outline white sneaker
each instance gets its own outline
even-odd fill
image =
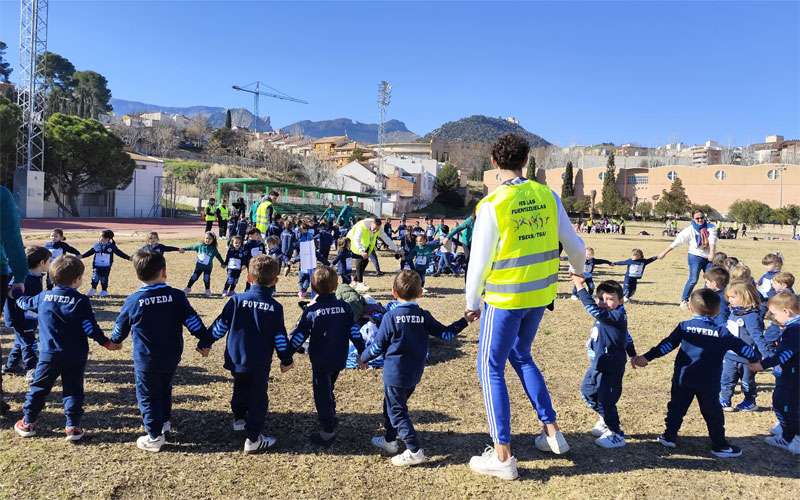
[[[656,440],[659,443],[663,446],[669,448],[676,448],[677,446],[676,442],[674,441],[670,441],[663,435],[659,435]]]
[[[782,436],[783,431],[780,422],[776,422],[776,423],[770,430],[770,434],[774,436]]]
[[[397,454],[399,451],[399,446],[397,440],[391,442],[387,442],[383,436],[376,436],[371,439],[371,443],[376,447],[381,449],[387,453],[392,454]]]
[[[603,417],[599,418],[590,432],[594,437],[600,437],[604,435],[608,430],[608,428],[605,423]]]
[[[246,428],[246,421],[243,419],[235,419],[232,423],[232,430],[236,432],[240,432],[245,430]]]
[[[212,293],[210,289],[206,289],[204,293],[205,296],[207,297],[211,297],[212,295]]]
[[[416,453],[410,451],[407,448],[403,453],[396,455],[391,458],[391,463],[396,466],[401,466],[399,467],[417,465],[425,462],[427,458],[424,454],[423,449],[419,449]]]
[[[86,294],[89,297],[91,297],[95,295],[96,293],[95,289],[89,289]]]
[[[268,448],[272,447],[276,442],[276,438],[271,436],[267,436],[263,435],[259,435],[258,439],[254,442],[247,438],[244,445],[244,452],[247,454],[252,454],[261,453],[265,452]]]
[[[170,421],[167,421],[163,423],[161,433],[163,435],[173,432]]]
[[[570,299],[574,301],[578,301],[578,297],[575,295],[571,295]]]
[[[101,290],[99,294],[100,297],[105,297],[109,296],[109,295],[108,291],[105,290]]]
[[[163,435],[154,440],[149,437],[149,435],[145,435],[138,438],[136,442],[137,447],[142,450],[150,452],[159,452],[161,448],[165,443],[165,439]]]
[[[191,288],[189,287],[187,287],[183,289],[183,292],[187,295],[191,292]]]
[[[626,444],[624,437],[611,431],[612,430],[607,430],[602,436],[595,440],[595,444],[603,448],[607,449],[624,447]]]
[[[765,442],[771,446],[783,449],[795,455],[800,454],[800,439],[796,436],[791,442],[787,442],[782,436],[774,436],[766,437]]]
[[[548,436],[544,431],[534,439],[535,447],[541,451],[550,452],[560,455],[566,453],[570,448],[561,431],[557,431],[554,436]]]
[[[513,456],[504,462],[499,461],[494,448],[488,445],[481,456],[473,456],[470,460],[469,465],[470,469],[479,474],[493,476],[497,477],[504,480],[514,480],[518,478],[517,461]]]
[[[688,309],[688,302],[686,301],[681,301],[680,305],[679,303],[679,308],[684,311],[687,311]]]

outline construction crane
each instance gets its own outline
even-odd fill
[[[304,104],[308,104],[308,102],[304,100],[292,97],[287,94],[265,84],[259,81],[243,86],[233,85],[232,89],[239,91],[253,94],[254,98],[253,112],[254,116],[254,124],[255,132],[258,132],[259,108],[259,102],[261,96],[274,98]],[[274,92],[264,92],[260,90],[262,86]]]

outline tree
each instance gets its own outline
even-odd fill
[[[697,211],[703,212],[708,219],[714,220],[718,220],[722,218],[721,214],[711,206],[707,204],[700,204],[690,203],[689,212],[693,213]]]
[[[642,201],[637,203],[635,207],[635,213],[639,215],[644,221],[651,215],[653,208],[653,204],[648,201]]]
[[[774,211],[775,220],[782,225],[786,224],[792,226],[793,234],[793,239],[797,234],[797,227],[800,223],[800,206],[791,204],[778,209]]]
[[[436,176],[435,187],[439,194],[436,199],[443,204],[450,206],[463,206],[464,200],[458,191],[460,187],[460,180],[459,173],[455,166],[450,162],[446,162]]]
[[[4,60],[4,56],[7,48],[6,42],[0,41],[0,78],[3,82],[8,83],[9,81],[9,77],[13,70],[10,66],[10,64]]]
[[[614,153],[611,153],[608,158],[606,171],[603,179],[602,196],[602,200],[600,203],[600,209],[604,215],[624,215],[630,212],[629,206],[619,193],[616,186],[615,163]]]
[[[735,221],[747,224],[751,226],[758,226],[762,224],[770,222],[773,218],[773,210],[766,204],[756,200],[736,200],[730,206],[728,212],[728,217]]]
[[[562,186],[561,195],[562,200],[564,199],[573,197],[574,195],[573,165],[571,161],[568,161],[565,170],[563,178],[563,182]]]
[[[662,190],[662,193],[654,208],[655,213],[660,217],[664,217],[672,215],[677,216],[685,214],[689,209],[690,205],[690,201],[687,195],[680,179],[676,177],[673,181],[669,192]]]
[[[365,159],[365,151],[359,147],[355,147],[352,152],[349,158],[349,161],[364,161]]]
[[[178,132],[175,128],[168,125],[160,124],[150,129],[151,140],[157,155],[164,156],[169,152],[176,148],[179,142]]]
[[[226,113],[224,125],[224,128],[230,130],[232,127],[232,119],[231,110],[227,108]]]
[[[108,87],[106,78],[102,75],[94,71],[76,71],[73,75],[73,101],[76,108],[75,112],[79,117],[97,119],[100,113],[108,112],[112,110],[110,103],[111,96],[111,92]]]
[[[533,155],[529,155],[529,158],[527,166],[526,177],[527,179],[535,181],[536,179],[536,160]]]
[[[101,124],[94,120],[56,113],[46,120],[45,129],[47,149],[45,168],[45,191],[47,196],[52,196],[57,205],[73,216],[80,216],[77,200],[80,194],[94,191],[125,188],[130,182],[135,168],[135,163],[123,149],[124,143]]]
[[[579,214],[589,213],[591,205],[591,200],[589,196],[575,196],[570,198],[572,201],[572,209],[574,213]]]
[[[470,180],[477,181],[483,181],[483,176],[485,172],[491,169],[491,164],[488,158],[484,158],[479,170],[474,170]]]
[[[9,185],[16,165],[16,143],[17,133],[21,123],[21,112],[19,107],[4,97],[0,96],[0,184]]]
[[[75,114],[72,92],[74,85],[73,76],[76,70],[73,64],[67,59],[53,52],[45,52],[38,59],[37,65],[42,68],[45,84],[49,91],[46,104],[46,113],[48,116],[54,113],[59,112],[71,114]]]

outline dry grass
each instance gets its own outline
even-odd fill
[[[0,497],[165,498],[253,497],[354,498],[395,496],[436,498],[501,496],[519,498],[548,497],[793,497],[800,487],[797,459],[762,442],[774,420],[770,407],[772,375],[761,374],[760,412],[726,414],[728,436],[745,450],[740,460],[710,459],[705,426],[695,405],[688,414],[681,433],[681,447],[670,453],[652,441],[662,430],[672,367],[672,356],[627,374],[619,412],[630,441],[626,448],[605,452],[594,445],[588,431],[597,417],[579,400],[579,384],[587,363],[584,345],[591,321],[578,303],[565,299],[569,284],[562,282],[555,312],[546,314],[534,345],[534,358],[543,371],[572,451],[560,458],[535,451],[531,440],[540,427],[515,375],[509,370],[514,451],[520,462],[521,481],[506,483],[472,474],[465,463],[488,443],[483,405],[474,369],[477,344],[477,323],[471,325],[454,345],[433,344],[433,359],[409,404],[424,447],[433,460],[425,466],[400,471],[372,449],[368,438],[381,430],[381,373],[344,371],[336,388],[341,422],[337,443],[328,451],[319,451],[307,444],[306,436],[316,429],[308,358],[296,357],[296,369],[286,374],[272,373],[268,430],[279,438],[275,451],[259,457],[241,454],[242,440],[230,430],[230,376],[222,367],[222,344],[217,344],[208,359],[193,352],[191,336],[176,379],[173,422],[178,431],[170,445],[156,456],[138,451],[133,443],[142,431],[134,394],[129,340],[121,352],[111,353],[93,345],[86,380],[85,425],[92,434],[84,443],[73,447],[62,440],[63,418],[57,389],[40,420],[40,436],[24,441],[15,436],[8,418],[0,431]],[[675,305],[686,274],[685,252],[649,266],[637,292],[641,302],[628,305],[631,331],[641,352],[652,346],[685,316]],[[430,295],[419,301],[443,321],[453,321],[463,309],[463,280],[443,277],[429,279]],[[138,285],[128,262],[118,261],[111,275],[111,298],[93,300],[101,326],[109,332],[120,304]],[[787,270],[799,272],[797,242],[725,242],[721,249],[759,269],[760,257],[778,247],[788,258]],[[666,239],[588,237],[599,258],[626,259],[632,247],[640,247],[650,256],[666,246]],[[182,288],[193,266],[193,255],[168,254],[170,282]],[[288,327],[300,316],[296,303],[296,275],[279,282],[279,300],[286,306]],[[221,310],[223,299],[194,296],[190,299],[208,325]],[[20,377],[8,377],[6,383],[15,417],[19,415],[26,385]],[[368,279],[380,300],[387,300],[390,277]],[[225,274],[217,267],[213,276],[213,290],[220,290]],[[599,267],[596,280],[621,274]],[[120,240],[123,250],[132,252],[140,243]],[[388,271],[396,268],[396,262],[386,257],[382,262]],[[10,338],[2,339],[7,351]]]

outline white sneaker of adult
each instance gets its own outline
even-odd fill
[[[505,480],[514,480],[518,478],[517,461],[513,456],[502,462],[498,459],[494,448],[488,445],[480,456],[475,456],[471,457],[469,464],[470,469],[479,474],[493,476]]]
[[[376,436],[371,439],[372,445],[376,447],[381,449],[387,453],[392,454],[397,454],[399,451],[399,446],[397,440],[389,442],[386,441],[384,436]]]
[[[600,437],[608,431],[608,428],[605,423],[602,417],[597,420],[590,432],[594,437]]]
[[[170,421],[167,421],[163,423],[161,433],[163,435],[173,432],[172,428],[171,423]]]
[[[781,435],[776,435],[765,438],[765,442],[771,446],[783,449],[795,455],[800,454],[800,440],[796,436],[791,442],[787,442]]]
[[[544,431],[536,437],[534,441],[535,447],[541,451],[556,453],[555,454],[565,454],[570,448],[562,433],[558,431],[552,436],[548,436]]]
[[[595,440],[595,444],[603,448],[607,449],[624,447],[626,444],[624,437],[611,431],[612,430],[607,430],[602,436]]]
[[[136,442],[137,447],[142,450],[150,452],[159,452],[162,447],[165,443],[165,439],[163,435],[161,435],[156,439],[154,440],[149,437],[149,435],[145,435],[138,438]]]
[[[266,436],[262,434],[255,441],[251,441],[248,437],[245,442],[244,447],[244,452],[247,454],[252,454],[261,453],[265,452],[268,448],[272,447],[277,441],[275,437],[270,436]]]
[[[427,460],[423,449],[420,449],[416,452],[411,452],[410,450],[406,449],[403,453],[396,455],[391,458],[391,463],[396,466],[411,466],[421,464]]]
[[[232,423],[232,430],[236,432],[240,432],[245,430],[246,426],[246,421],[243,419],[235,419]]]

